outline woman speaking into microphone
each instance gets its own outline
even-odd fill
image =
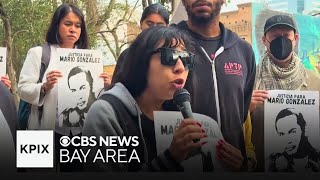
[[[204,130],[198,122],[190,118],[183,121],[175,132],[170,147],[163,152],[157,152],[155,135],[153,111],[173,110],[165,105],[168,100],[172,100],[174,92],[179,89],[183,88],[189,72],[193,68],[194,54],[192,53],[193,45],[189,37],[180,30],[170,27],[155,26],[143,31],[130,46],[128,54],[128,58],[123,65],[126,70],[117,83],[113,84],[111,89],[103,93],[97,101],[90,107],[83,129],[83,135],[100,137],[113,136],[139,136],[139,145],[135,147],[128,147],[128,152],[123,159],[130,159],[130,151],[136,151],[140,161],[132,161],[128,163],[104,162],[87,163],[84,170],[104,171],[184,171],[180,163],[189,156],[189,154],[202,146],[204,142],[192,140],[197,139],[201,139],[207,136]],[[103,147],[94,147],[95,150],[102,149],[122,149],[119,146],[115,147],[101,146]],[[90,152],[90,155],[95,155],[95,153]]]

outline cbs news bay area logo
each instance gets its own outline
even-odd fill
[[[138,136],[130,136],[126,137],[114,136],[97,137],[93,136],[75,136],[71,138],[67,136],[62,136],[59,140],[59,144],[54,144],[54,131],[35,131],[23,130],[21,131],[17,131],[17,168],[54,168],[54,158],[56,154],[54,150],[60,150],[58,159],[60,163],[80,162],[81,163],[94,163],[99,161],[106,163],[110,162],[119,163],[129,163],[132,161],[140,162],[140,159],[135,148],[139,145]],[[68,150],[70,146],[73,146],[72,151]]]

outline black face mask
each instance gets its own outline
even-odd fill
[[[286,37],[282,36],[280,36],[275,39],[271,41],[270,45],[270,49],[271,53],[276,59],[280,60],[284,60],[290,55],[293,50],[292,43],[292,41]]]

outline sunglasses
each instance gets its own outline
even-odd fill
[[[154,54],[160,52],[161,62],[162,65],[169,66],[175,66],[176,63],[179,58],[181,59],[186,70],[192,70],[194,66],[194,59],[195,55],[193,53],[185,51],[180,51],[170,48],[159,48],[155,50],[151,53]]]

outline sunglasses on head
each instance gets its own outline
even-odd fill
[[[169,66],[175,66],[175,65],[177,61],[179,57],[183,63],[186,70],[192,70],[194,65],[194,57],[195,55],[193,53],[185,51],[180,51],[170,48],[159,48],[155,50],[151,53],[154,54],[160,52],[161,62],[162,65]]]

